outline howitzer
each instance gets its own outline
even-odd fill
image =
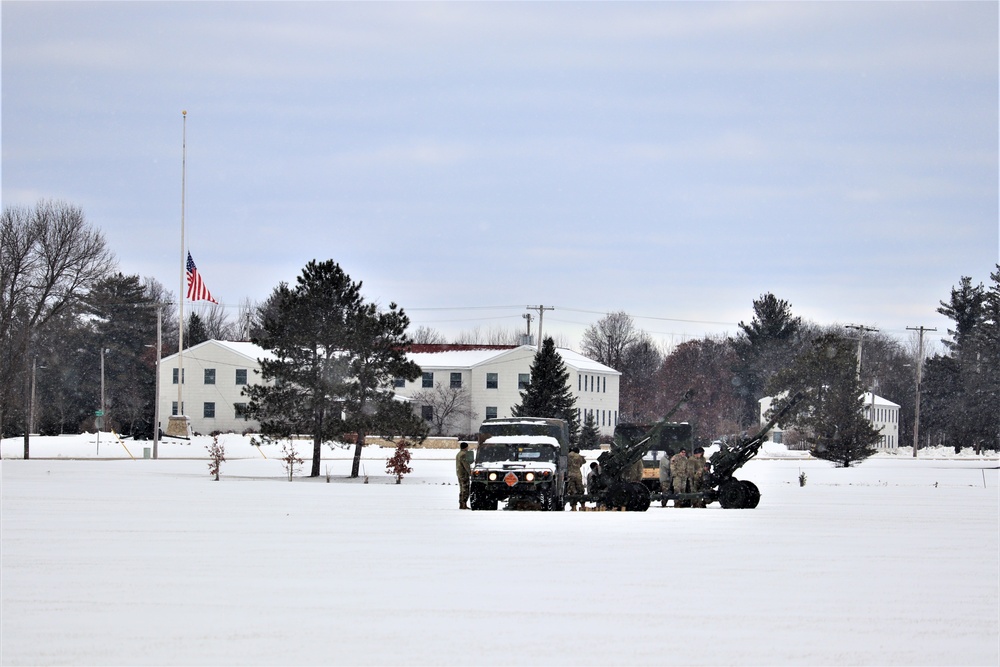
[[[702,483],[702,495],[705,502],[709,503],[718,500],[723,508],[755,508],[760,500],[760,491],[752,482],[734,479],[733,474],[756,455],[765,441],[769,431],[805,396],[799,391],[779,410],[768,421],[757,433],[733,447],[722,444],[719,451],[710,457],[711,470],[705,476]]]
[[[657,442],[662,431],[669,423],[670,418],[689,400],[694,393],[693,389],[688,389],[681,398],[664,417],[651,426],[646,432],[637,437],[629,437],[628,429],[616,430],[615,442],[610,450],[602,453],[598,458],[599,472],[596,489],[589,489],[586,498],[606,507],[615,509],[624,508],[629,511],[645,511],[650,505],[650,492],[641,482],[628,479],[628,472],[634,468],[648,451],[653,443]]]

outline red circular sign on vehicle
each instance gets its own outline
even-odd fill
[[[508,472],[504,477],[504,481],[508,486],[512,487],[518,483],[518,479],[516,474],[512,472]]]

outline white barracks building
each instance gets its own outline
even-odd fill
[[[421,367],[424,374],[414,382],[397,381],[395,391],[399,397],[412,400],[414,411],[431,421],[433,406],[415,400],[421,393],[440,387],[447,391],[464,390],[469,402],[469,414],[449,419],[444,434],[474,434],[484,419],[511,416],[511,408],[520,402],[520,390],[530,380],[530,367],[537,351],[536,346],[413,345],[409,357]],[[244,413],[248,400],[241,392],[246,385],[261,383],[258,359],[270,357],[270,353],[251,343],[210,340],[186,349],[183,355],[182,413],[189,418],[193,432],[202,434],[256,430],[259,424],[246,418]],[[618,418],[620,373],[571,350],[556,348],[569,374],[571,391],[575,397],[581,426],[587,413],[591,413],[601,434],[611,435]],[[161,428],[165,431],[169,415],[178,415],[178,358],[177,354],[161,359],[159,394]]]

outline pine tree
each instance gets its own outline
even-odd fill
[[[741,333],[731,340],[738,359],[733,369],[735,378],[739,382],[737,390],[742,402],[741,421],[745,424],[757,423],[758,399],[765,395],[765,387],[770,377],[789,363],[796,353],[796,344],[801,325],[801,318],[792,316],[790,304],[768,292],[753,302],[754,318],[749,324],[739,323]]]
[[[582,429],[581,428],[578,445],[582,449],[600,449],[600,435],[593,412],[587,411]]]
[[[512,407],[512,415],[516,417],[538,417],[563,419],[568,422],[571,442],[577,442],[579,427],[576,411],[576,401],[571,391],[568,372],[563,361],[556,351],[553,339],[549,337],[544,340],[540,351],[536,354],[530,369],[530,381],[528,386],[521,391],[521,403]]]
[[[261,374],[266,383],[247,387],[249,417],[259,420],[262,436],[278,440],[296,434],[310,434],[313,439],[312,476],[319,476],[321,445],[347,433],[357,434],[352,477],[358,476],[362,448],[368,433],[403,434],[423,438],[425,427],[406,405],[393,399],[392,383],[395,378],[414,379],[420,375],[420,368],[405,358],[410,339],[404,334],[409,321],[403,310],[392,304],[387,312],[379,312],[374,304],[366,304],[360,295],[361,283],[352,281],[339,265],[329,260],[307,263],[294,289],[284,283],[275,289],[267,303],[259,309],[260,320],[254,328],[253,342],[271,351],[274,358],[261,360]]]
[[[997,396],[1000,396],[1000,286],[1000,265],[991,275],[992,283],[987,290],[982,284],[974,286],[970,277],[961,277],[959,288],[953,288],[948,302],[941,301],[938,312],[950,318],[956,324],[947,330],[953,339],[943,341],[948,350],[946,355],[937,355],[927,360],[921,394],[923,402],[921,421],[926,427],[946,436],[957,452],[962,446],[973,446],[978,452],[985,447],[996,448],[1000,422]]]
[[[864,388],[857,376],[855,350],[851,342],[838,334],[826,334],[816,339],[809,350],[800,355],[790,367],[778,373],[768,387],[772,393],[787,392],[791,395],[801,390],[806,397],[782,419],[781,426],[791,425],[805,434],[815,457],[839,463],[843,468],[863,460],[875,453],[874,446],[881,436],[866,416],[863,400]]]

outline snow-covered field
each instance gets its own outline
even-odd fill
[[[946,450],[876,457],[851,470],[776,450],[751,462],[743,470],[763,491],[757,510],[651,508],[647,513],[459,512],[452,450],[414,450],[413,472],[398,486],[383,470],[388,450],[370,449],[364,461],[370,483],[347,479],[350,451],[328,449],[323,462],[333,478],[287,480],[277,447],[251,448],[241,436],[223,436],[228,458],[218,483],[208,475],[206,439],[162,442],[159,460],[143,459],[144,442],[121,444],[102,439],[99,456],[93,436],[31,439],[32,460],[23,461],[21,439],[2,440],[2,596],[0,644],[3,665],[443,664],[504,665],[994,665],[1000,664],[1000,483],[997,458],[956,457]]]

